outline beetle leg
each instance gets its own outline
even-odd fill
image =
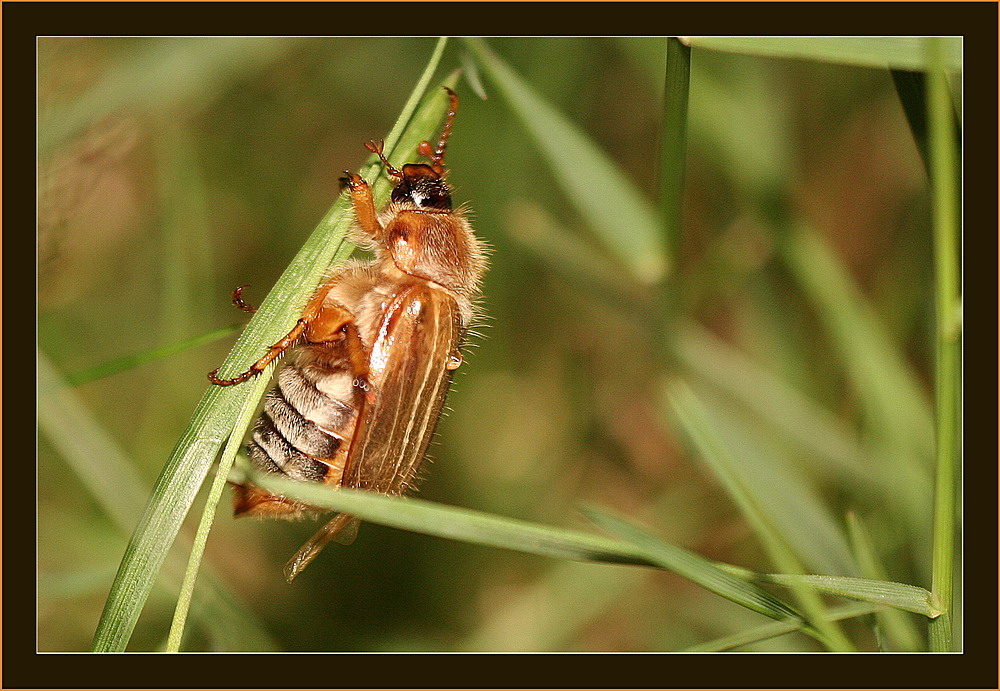
[[[242,285],[233,290],[232,295],[232,302],[237,308],[245,312],[254,313],[258,310],[244,301],[242,297],[243,291],[250,286],[248,285]]]
[[[302,316],[285,336],[269,348],[267,353],[259,359],[246,371],[230,379],[222,379],[217,376],[218,368],[208,374],[208,378],[214,385],[227,386],[238,384],[248,380],[258,374],[296,342],[302,335],[311,322],[317,318],[321,312],[326,295],[333,284],[334,280],[330,280],[321,287],[307,305]],[[234,301],[237,296],[234,292]]]
[[[369,380],[369,354],[361,338],[354,315],[346,308],[338,304],[326,303],[312,322],[308,325],[304,333],[305,340],[311,344],[319,344],[341,342],[349,371],[353,379],[353,386],[369,401],[374,395],[374,389]]]
[[[349,191],[356,218],[363,231],[376,238],[381,236],[383,229],[378,219],[374,204],[374,199],[370,186],[359,175],[344,171],[346,177],[340,179]]]

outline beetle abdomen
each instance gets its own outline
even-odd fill
[[[266,396],[264,408],[246,448],[251,460],[258,471],[282,474],[297,480],[339,484],[356,411],[353,403],[354,389],[350,373],[338,362],[334,364],[325,358],[315,358],[310,351],[322,347],[312,346],[301,349],[298,359],[280,370],[276,384]],[[249,485],[237,489],[235,511],[236,515],[247,513],[267,514],[300,513],[308,508]]]

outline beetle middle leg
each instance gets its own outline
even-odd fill
[[[372,398],[374,394],[373,388],[369,380],[369,353],[361,338],[354,315],[346,308],[339,304],[327,302],[316,317],[307,327],[304,333],[304,338],[307,343],[316,345],[340,342],[343,356],[346,361],[348,370],[353,378],[353,385],[367,398]]]

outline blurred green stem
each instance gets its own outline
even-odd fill
[[[667,265],[674,266],[675,270],[666,275],[658,295],[660,328],[653,328],[651,332],[660,342],[658,346],[665,365],[671,369],[676,363],[675,350],[670,344],[676,334],[675,326],[684,301],[681,290],[684,283],[679,279],[677,259],[681,243],[687,138],[687,120],[690,74],[690,48],[675,37],[667,37],[666,42],[666,65],[664,91],[662,129],[660,139],[660,170],[659,213],[664,239],[663,248]]]
[[[660,160],[660,211],[668,252],[672,255],[667,261],[675,259],[680,244],[687,136],[687,119],[690,73],[690,48],[675,37],[668,37],[666,41],[666,70]]]
[[[233,434],[229,439],[221,456],[214,481],[208,494],[189,557],[165,648],[165,652],[179,652],[186,621],[208,536],[214,520],[216,508],[226,484],[236,456],[242,443],[242,435]],[[251,385],[255,390],[246,400],[236,422],[236,427],[243,427],[250,424],[257,406],[257,402],[268,386],[270,380],[259,376]]]
[[[946,614],[930,623],[931,649],[935,651],[954,650],[951,623],[956,536],[957,493],[960,471],[958,454],[961,325],[958,250],[959,238],[957,160],[957,147],[951,123],[952,110],[940,38],[927,38],[929,64],[927,102],[929,129],[929,153],[932,193],[935,272],[935,315],[936,364],[935,383],[936,450],[932,576],[932,590]]]
[[[235,323],[231,325],[173,343],[132,354],[80,369],[66,376],[68,383],[72,386],[77,386],[110,376],[196,347],[222,339],[236,332],[244,325],[240,323]]]
[[[807,624],[803,621],[788,620],[770,622],[759,627],[706,642],[688,648],[682,652],[720,652],[785,635],[800,630]],[[846,605],[829,611],[828,616],[829,621],[838,621],[867,615],[884,609],[877,605],[869,603]]]

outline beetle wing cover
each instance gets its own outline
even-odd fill
[[[414,284],[403,289],[393,298],[385,312],[371,350],[369,379],[374,388],[374,397],[364,403],[346,464],[342,485],[390,494],[401,494],[410,486],[425,455],[449,387],[452,371],[448,369],[449,358],[456,353],[462,330],[457,302],[448,293],[425,284]]]

